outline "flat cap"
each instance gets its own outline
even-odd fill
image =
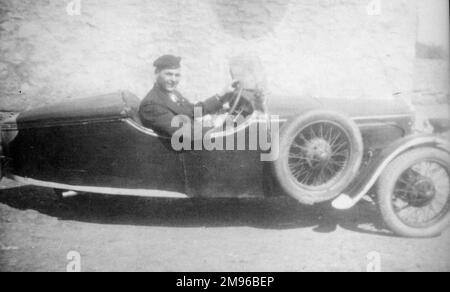
[[[177,57],[172,55],[164,55],[155,60],[153,64],[156,68],[160,70],[167,69],[176,69],[180,68],[181,57]]]

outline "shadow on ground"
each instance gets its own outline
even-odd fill
[[[110,196],[94,194],[84,194],[80,196],[58,200],[52,190],[27,186],[0,190],[0,203],[21,210],[34,210],[40,213],[63,220],[105,224],[180,227],[222,227],[247,226],[264,229],[283,229],[312,228],[315,232],[327,233],[335,231],[338,226],[345,229],[361,233],[394,236],[384,229],[379,215],[374,205],[366,200],[350,210],[344,211],[333,210],[329,205],[309,206],[304,206],[289,198],[284,197],[267,199],[166,199]]]

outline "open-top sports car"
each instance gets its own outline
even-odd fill
[[[1,175],[23,183],[52,188],[64,196],[85,192],[120,195],[157,196],[186,198],[197,197],[257,197],[287,194],[304,204],[330,202],[337,209],[349,209],[366,195],[376,194],[376,200],[387,226],[397,234],[415,237],[433,236],[442,232],[450,221],[450,146],[436,134],[418,134],[413,131],[414,116],[410,108],[399,97],[389,101],[348,100],[304,98],[271,98],[267,107],[256,105],[250,90],[245,94],[239,90],[232,106],[210,119],[217,120],[221,114],[239,121],[231,131],[218,126],[214,136],[248,137],[252,125],[257,124],[269,131],[277,131],[271,127],[275,118],[281,124],[277,132],[279,157],[273,161],[261,161],[262,149],[224,150],[174,151],[170,138],[142,126],[138,114],[140,99],[127,91],[62,103],[22,112],[1,124]]]

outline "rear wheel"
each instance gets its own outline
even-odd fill
[[[360,166],[363,152],[363,144],[361,134],[358,128],[352,120],[336,112],[316,110],[308,112],[300,117],[285,124],[280,132],[280,158],[274,162],[275,175],[279,184],[286,193],[304,204],[312,204],[324,202],[332,199],[339,195],[349,184],[355,176]]]
[[[386,224],[392,231],[399,235],[409,237],[429,237],[438,235],[447,227],[450,222],[450,153],[434,148],[420,148],[408,152],[400,156],[389,165],[380,178],[377,184],[379,210]]]

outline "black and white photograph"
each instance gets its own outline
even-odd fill
[[[188,288],[273,287],[281,284],[281,272],[450,272],[450,125],[449,0],[0,0],[0,272],[174,272],[178,276],[164,284],[170,288]]]

